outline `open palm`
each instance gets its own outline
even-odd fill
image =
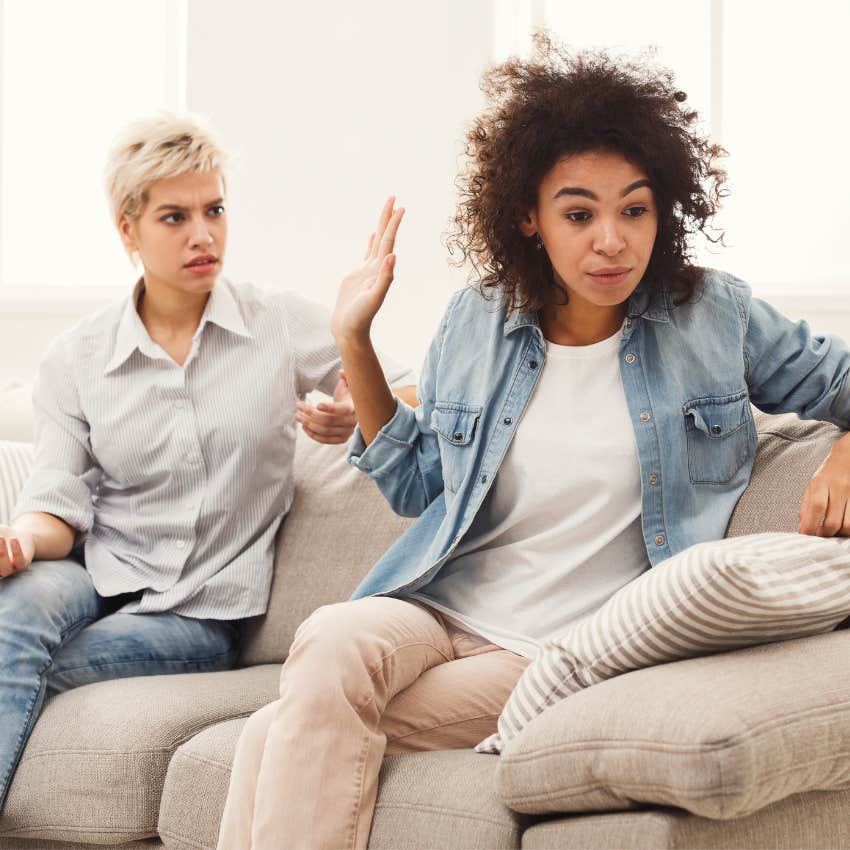
[[[360,267],[345,277],[341,283],[331,321],[331,330],[336,340],[364,338],[368,336],[372,321],[383,303],[393,278],[393,271],[396,257],[393,252],[396,234],[404,212],[404,208],[394,209],[395,197],[390,197],[385,204],[379,217],[377,229],[371,236],[364,260]]]

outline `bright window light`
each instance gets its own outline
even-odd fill
[[[120,245],[109,217],[102,176],[109,144],[126,123],[162,109],[183,110],[185,97],[185,0],[86,0],[85,4],[58,0],[0,0],[0,203],[0,285],[18,287],[126,287],[135,274]]]

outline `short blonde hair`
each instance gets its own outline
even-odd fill
[[[210,129],[196,116],[180,116],[164,112],[154,117],[135,122],[127,127],[115,141],[108,158],[105,175],[107,193],[114,223],[118,224],[122,216],[137,218],[147,200],[150,187],[156,181],[178,176],[189,171],[207,172],[216,169],[223,170],[228,158]]]

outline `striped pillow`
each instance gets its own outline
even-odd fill
[[[496,732],[474,748],[480,753],[498,753],[547,707],[589,686],[628,671],[663,662],[762,643],[807,636],[830,631],[850,614],[850,538],[818,538],[793,533],[764,533],[697,544],[654,567],[613,595],[599,610],[571,626],[563,636],[547,640],[519,680],[500,715]]]
[[[16,499],[31,469],[33,461],[33,444],[20,442],[0,441],[0,524],[10,523]]]

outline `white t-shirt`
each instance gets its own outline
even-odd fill
[[[539,641],[563,631],[570,623],[597,610],[612,594],[650,567],[641,527],[641,484],[637,447],[625,399],[618,362],[621,331],[612,337],[588,346],[564,346],[548,343],[545,367],[493,485],[456,553],[431,583],[411,596],[431,605],[461,627],[482,635],[500,646],[531,658],[536,654]]]

